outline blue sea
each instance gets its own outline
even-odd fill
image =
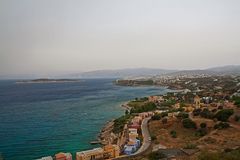
[[[168,89],[161,87],[128,87],[118,86],[113,84],[114,79],[89,79],[78,82],[64,83],[53,83],[17,84],[14,80],[0,81],[0,152],[2,157],[7,160],[30,160],[46,156],[53,155],[59,152],[71,152],[75,158],[75,152],[97,147],[90,144],[90,142],[96,139],[101,129],[107,122],[124,114],[124,110],[121,106],[121,104],[136,97],[143,97],[148,95],[161,94],[167,93]]]

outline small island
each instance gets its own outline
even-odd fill
[[[27,80],[23,80],[15,82],[20,84],[24,83],[61,83],[74,82],[78,82],[81,80],[77,79],[55,79],[41,78],[42,79]]]

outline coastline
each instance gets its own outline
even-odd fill
[[[100,132],[97,139],[98,139],[98,141],[101,145],[105,145],[110,143],[111,145],[112,143],[111,136],[113,128],[114,122],[115,119],[108,121],[103,127],[100,131]]]
[[[99,135],[98,136],[97,140],[99,143],[97,144],[105,145],[110,144],[114,144],[118,141],[120,137],[117,135],[113,133],[114,121],[115,120],[117,119],[113,119],[111,120],[106,122],[106,123],[102,128],[100,131]],[[121,107],[125,110],[131,110],[131,107],[128,106],[128,103],[131,101],[125,101],[127,102],[123,102],[119,107]]]

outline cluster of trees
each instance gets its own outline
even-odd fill
[[[154,120],[159,120],[167,116],[168,116],[168,112],[161,112],[163,113],[153,115],[151,119]]]
[[[195,134],[197,136],[201,136],[199,137],[204,136],[207,134],[207,128],[206,130],[207,124],[205,123],[201,123],[200,126],[199,130],[198,128]]]
[[[224,122],[220,122],[216,124],[215,123],[214,129],[223,129],[231,127],[230,126],[228,123]]]
[[[151,111],[155,110],[157,106],[154,104],[156,103],[150,102],[146,103],[145,103],[140,106],[131,108],[130,113],[139,113]]]
[[[200,115],[201,117],[205,118],[212,119],[216,118],[217,120],[225,122],[228,121],[229,117],[234,113],[233,109],[223,109],[219,111],[216,113],[215,114],[216,110],[215,111],[211,111],[207,108],[202,109],[204,110],[200,109],[196,109],[193,111],[193,115],[196,116]]]
[[[199,116],[199,115],[204,118],[207,118],[212,119],[214,116],[214,112],[210,111],[208,108],[204,108],[203,110],[199,108],[200,109],[196,109],[193,111],[193,115],[195,116]]]
[[[218,119],[217,120],[225,122],[228,121],[229,117],[234,113],[233,109],[224,109],[219,111],[215,114],[214,118]]]
[[[182,120],[182,123],[185,128],[192,128],[196,129],[197,127],[196,128],[196,123],[189,118],[186,118]]]
[[[123,116],[122,116],[114,120],[113,133],[119,133],[123,131],[124,125],[128,122],[131,117],[132,116],[128,114]]]
[[[235,105],[238,107],[240,107],[240,97],[235,96],[231,99],[233,100]]]
[[[170,98],[166,101],[161,103],[161,106],[170,107],[175,104],[176,104],[176,100],[171,98]]]
[[[184,119],[189,118],[189,114],[186,112],[180,112],[177,117],[180,118]]]

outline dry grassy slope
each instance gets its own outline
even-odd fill
[[[169,124],[163,125],[161,121],[151,121],[149,127],[151,133],[157,137],[157,139],[153,142],[156,144],[162,144],[170,148],[175,148],[184,147],[185,145],[190,143],[197,144],[200,150],[221,150],[227,148],[233,148],[240,145],[240,129],[238,128],[231,128],[220,130],[215,130],[211,127],[215,124],[214,123],[213,121],[201,118],[196,118],[195,120],[198,125],[202,122],[207,122],[208,126],[211,126],[208,130],[209,133],[206,136],[202,137],[196,137],[195,135],[195,131],[197,130],[183,128],[182,123],[177,120],[172,120],[167,123]],[[177,133],[177,138],[172,138],[170,134],[170,130],[175,130]]]

